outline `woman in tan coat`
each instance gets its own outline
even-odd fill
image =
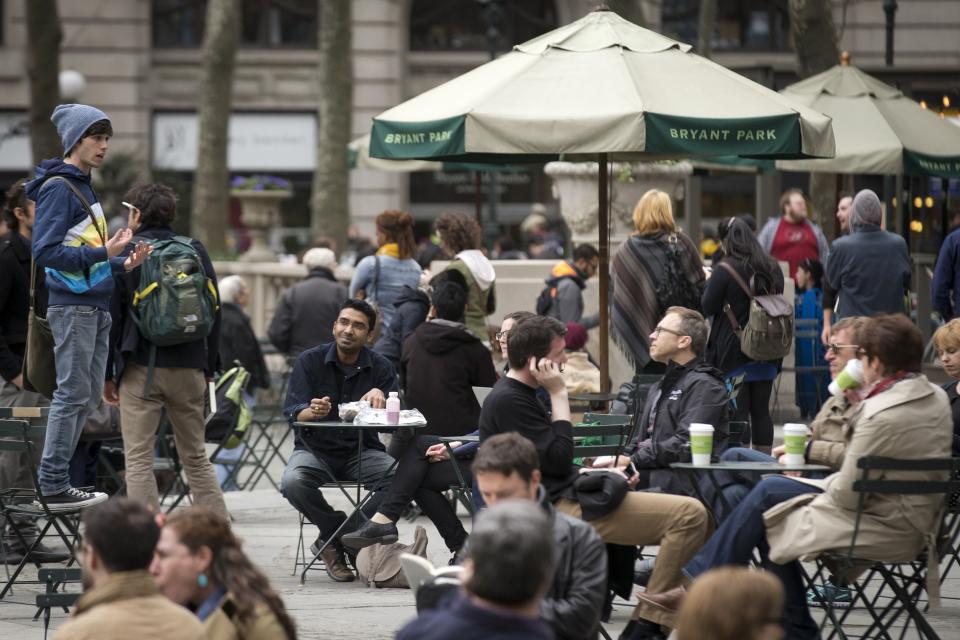
[[[790,639],[819,638],[818,629],[807,609],[799,561],[811,559],[828,550],[846,550],[850,546],[860,493],[853,491],[853,483],[862,475],[856,466],[860,457],[873,456],[919,460],[946,458],[951,456],[952,423],[946,394],[920,374],[923,342],[919,329],[904,315],[883,315],[867,319],[860,337],[860,358],[864,366],[864,383],[860,392],[848,392],[848,399],[858,405],[851,419],[853,426],[840,470],[822,481],[772,477],[762,480],[682,571],[691,580],[715,566],[748,563],[755,548],[759,548],[766,568],[781,579],[787,593],[783,624]],[[943,495],[891,495],[867,494],[854,550],[856,556],[884,562],[912,561],[934,538]],[[639,596],[653,605],[675,611],[686,595],[682,588],[663,593]],[[945,473],[886,473],[884,480],[946,480]]]
[[[194,507],[178,511],[166,519],[150,570],[161,592],[172,601],[195,610],[203,625],[207,640],[296,640],[295,624],[287,613],[281,597],[270,587],[267,577],[244,554],[226,519],[205,508]]]

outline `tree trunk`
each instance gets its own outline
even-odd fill
[[[834,26],[830,0],[789,0],[792,39],[797,59],[797,73],[802,79],[829,69],[839,62],[839,54],[836,31]],[[837,199],[837,185],[836,174],[828,173],[810,173],[810,194],[812,206],[811,218],[821,226],[828,239],[832,239],[834,227],[833,220]]]
[[[697,53],[702,56],[707,58],[711,58],[711,45],[712,37],[716,22],[716,0],[700,0],[698,19],[698,30]]]
[[[56,0],[23,0],[26,7],[27,41],[27,73],[30,83],[29,126],[33,161],[34,165],[45,159],[64,155],[61,140],[50,118],[54,109],[60,101],[59,88],[59,58],[62,35]]]
[[[210,253],[223,254],[226,250],[226,233],[228,228],[229,194],[229,172],[227,164],[228,125],[232,98],[234,68],[240,28],[240,0],[209,0],[207,5],[198,114],[198,154],[191,210],[191,235],[205,244]]]
[[[606,5],[621,17],[640,26],[644,26],[646,24],[643,11],[642,0],[607,0]]]
[[[317,164],[312,183],[311,210],[311,232],[313,236],[326,235],[332,237],[340,248],[345,246],[350,215],[349,204],[349,171],[346,151],[352,132],[353,83],[352,64],[352,33],[351,2],[321,2],[318,39],[319,45],[318,80],[321,91],[318,105]]]

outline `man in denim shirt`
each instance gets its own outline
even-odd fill
[[[398,391],[398,385],[392,364],[385,358],[365,346],[370,332],[376,321],[376,311],[363,300],[347,299],[341,306],[333,330],[334,341],[302,352],[296,361],[290,378],[284,412],[291,424],[297,422],[338,420],[340,403],[364,400],[374,407],[383,408],[388,391]],[[346,514],[330,507],[318,487],[336,479],[374,484],[393,463],[373,430],[362,430],[363,445],[362,462],[357,450],[357,431],[352,429],[296,428],[294,450],[287,464],[281,483],[281,491],[288,501],[320,530],[320,535],[310,549],[315,555],[346,519]],[[346,582],[354,580],[354,575],[346,566],[340,541],[334,540],[323,549],[322,558],[329,576],[335,581]],[[375,514],[384,494],[380,492],[365,504],[363,511],[369,518]],[[362,523],[357,522],[343,529],[351,532]],[[392,472],[380,489],[387,490]]]

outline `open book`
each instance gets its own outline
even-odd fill
[[[426,582],[433,579],[435,583],[446,583],[452,585],[459,586],[462,567],[458,566],[452,566],[434,567],[430,561],[418,555],[403,553],[400,558],[401,565],[411,590],[415,596],[419,587]]]

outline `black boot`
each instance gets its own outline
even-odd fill
[[[346,547],[353,549],[359,549],[376,544],[389,544],[397,542],[398,538],[398,530],[395,523],[380,524],[369,521],[358,529],[350,533],[343,534],[340,539],[342,544]]]
[[[661,631],[660,625],[643,619],[636,619],[629,622],[619,637],[619,640],[666,640],[666,636]]]

